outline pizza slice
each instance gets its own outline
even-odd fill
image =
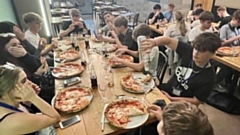
[[[129,75],[124,76],[121,80],[120,82],[122,86],[125,90],[137,92],[142,92],[142,89],[140,85],[136,80],[136,78],[135,80],[131,74],[127,74]]]
[[[108,120],[112,125],[120,128],[124,128],[126,127],[128,122],[131,122],[131,117],[136,116],[143,115],[147,113],[146,108],[140,102],[136,100],[131,100],[125,99],[116,102],[108,106],[106,110],[105,111],[105,115]]]

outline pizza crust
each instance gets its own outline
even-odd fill
[[[144,92],[141,87],[133,78],[131,74],[129,74],[125,75],[125,76],[121,78],[120,83],[120,84],[124,90],[135,93],[142,93]]]
[[[108,61],[108,62],[111,66],[112,67],[126,67],[126,66],[120,63],[114,62],[113,61],[111,57]],[[129,55],[121,55],[119,56],[118,57],[118,58],[123,59],[126,61],[131,62],[133,62],[133,57]]]
[[[71,49],[69,50],[58,53],[55,57],[55,59],[58,59],[62,61],[63,60],[66,62],[68,62],[76,60],[80,58],[79,52],[78,52],[74,50]]]
[[[106,109],[105,110],[104,114],[106,118],[110,123],[112,125],[119,128],[126,128],[128,122],[131,122],[130,117],[136,116],[143,115],[147,113],[146,106],[143,105],[139,100],[129,99],[123,99],[121,100],[115,101],[108,105]]]
[[[81,64],[70,62],[66,63],[60,64],[55,67],[52,72],[53,76],[57,78],[66,78],[74,76],[79,74],[82,73],[83,69],[84,70],[83,66],[79,65]]]
[[[62,91],[58,93],[54,101],[54,107],[58,110],[62,112],[69,113],[77,112],[80,111],[86,107],[90,104],[90,100],[86,97],[88,96],[92,96],[92,94],[89,88],[83,87],[72,87],[74,88],[69,88]]]

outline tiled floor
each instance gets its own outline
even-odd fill
[[[240,135],[240,116],[232,115],[226,113],[212,107],[207,104],[203,104],[198,107],[202,109],[202,111],[206,113],[214,129],[215,133],[215,135]],[[96,23],[95,25],[92,16],[83,16],[83,20],[84,19],[87,26],[89,28],[92,30],[94,29],[97,30],[100,26]],[[165,75],[164,82],[166,82],[169,78],[170,77],[168,73],[168,71]],[[240,95],[239,93],[236,94]]]

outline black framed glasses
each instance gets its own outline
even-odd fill
[[[6,69],[10,70],[14,70],[16,66],[13,64],[8,62],[1,67],[3,67],[1,72],[0,73],[0,77],[3,75]]]
[[[0,37],[14,37],[17,36],[13,33],[2,33],[1,32]]]

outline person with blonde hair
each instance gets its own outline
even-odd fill
[[[176,23],[175,24],[171,24],[164,33],[164,36],[166,36],[177,39],[181,41],[186,42],[188,41],[188,34],[190,30],[190,24],[186,22],[185,21],[184,16],[181,11],[176,11],[175,16]],[[165,51],[168,56],[168,60],[169,70],[171,73],[171,74],[175,74],[173,73],[175,70],[176,64],[178,61],[178,56],[176,52],[172,51],[170,50],[172,49],[167,48],[166,51]]]
[[[190,30],[190,24],[185,22],[184,15],[180,12],[182,11],[176,11],[175,16],[176,23],[175,24],[171,24],[164,33],[164,36],[168,36],[173,38],[178,37],[183,37],[185,42],[187,41],[188,33]]]
[[[75,34],[84,32],[87,33],[87,28],[85,23],[82,19],[81,21],[81,13],[78,9],[74,8],[72,8],[71,10],[70,8],[69,14],[71,18],[71,21],[68,21],[64,22],[64,23],[61,30],[59,34],[59,37],[70,36],[71,33],[75,33]]]
[[[232,18],[233,17],[229,15],[227,11],[227,8],[222,6],[220,6],[219,8],[218,6],[217,13],[218,17],[219,15],[219,20],[217,20],[217,23],[220,25],[218,27],[219,29],[224,25],[230,22]]]
[[[33,12],[27,12],[29,13],[25,13],[22,17],[25,24],[27,25],[28,29],[25,33],[25,37],[34,47],[40,51],[40,55],[44,56],[45,55],[46,55],[52,50],[57,47],[55,44],[51,44],[51,46],[45,49],[45,46],[47,43],[46,39],[40,37],[38,33],[41,29],[43,20],[42,21],[42,17],[38,14]]]
[[[35,134],[35,132],[47,127],[55,123],[60,121],[60,116],[56,110],[47,103],[40,98],[35,91],[39,91],[39,87],[35,84],[28,80],[26,75],[24,71],[20,68],[12,64],[7,63],[7,64],[0,66],[0,134],[14,135],[19,134]],[[31,114],[28,106],[23,103],[27,101],[34,105],[40,110],[41,114]]]
[[[157,131],[159,135],[214,135],[214,131],[211,124],[210,123],[207,116],[196,106],[190,103],[186,102],[173,102],[169,104],[162,110],[159,106],[153,105],[151,105],[148,109],[149,112],[155,115],[158,120],[160,121],[157,126]]]

